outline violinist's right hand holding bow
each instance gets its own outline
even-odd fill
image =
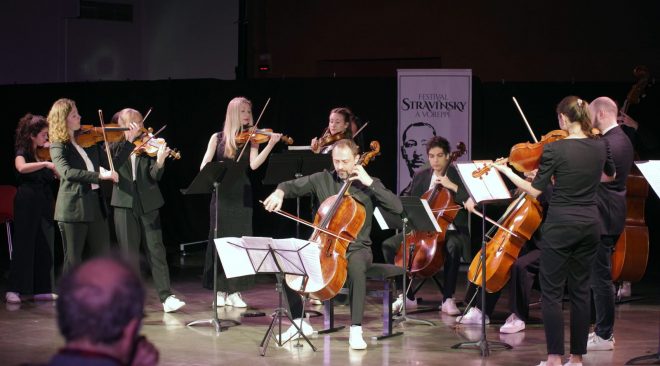
[[[106,170],[105,168],[101,167],[100,166],[99,180],[109,180],[115,183],[118,183],[119,179],[118,173],[116,171]]]
[[[277,189],[266,198],[263,203],[266,210],[270,212],[279,211],[282,205],[284,196],[284,191]]]
[[[320,142],[319,144],[319,139],[316,137],[314,137],[311,141],[310,145],[311,149],[314,153],[319,153],[321,149]]]

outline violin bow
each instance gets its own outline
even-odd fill
[[[369,123],[369,121],[366,121],[368,122],[364,122],[366,123],[360,127],[353,136],[353,138],[357,137],[360,133]]]
[[[332,236],[338,239],[343,240],[349,242],[352,240],[351,239],[338,235],[326,229],[319,227],[314,224],[287,212],[282,210],[273,211],[273,212],[282,216],[293,220],[301,223],[314,229],[322,232]],[[259,200],[260,203],[265,203],[261,200]]]
[[[131,155],[136,153],[139,149],[146,145],[148,142],[154,138],[160,133],[168,126],[166,125],[165,125],[159,129],[156,133],[150,134],[149,138],[143,142],[138,146],[135,147],[131,153]]]
[[[100,122],[103,136],[105,143],[105,148],[109,166],[112,173],[115,171],[109,148],[109,146],[106,134],[104,121],[102,109],[99,109],[98,112]]]
[[[269,96],[257,120],[253,126],[250,128],[254,131],[250,134],[250,138],[254,135],[257,127],[269,103],[271,99]],[[242,156],[250,140],[249,137],[242,149],[237,159],[235,160],[238,162]]]
[[[512,98],[518,110],[522,117],[522,118],[526,125],[535,143],[539,142],[538,141],[538,140],[534,134],[532,129],[523,112],[515,96],[512,97]]]

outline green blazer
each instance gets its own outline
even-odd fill
[[[164,205],[164,200],[160,191],[158,184],[164,172],[164,165],[159,169],[156,163],[156,159],[145,155],[138,155],[136,159],[136,183],[134,186],[132,175],[132,165],[129,158],[124,161],[120,166],[115,166],[119,175],[119,183],[113,186],[113,190],[111,204],[114,207],[133,208],[133,199],[137,198],[134,192],[136,188],[144,214],[160,208]],[[113,151],[120,150],[125,147],[132,149],[134,145],[126,141],[113,144]]]
[[[97,200],[101,197],[100,205],[104,215],[107,215],[107,211],[101,190],[97,190],[98,195],[94,194],[91,188],[92,183],[99,184],[99,165],[109,168],[107,156],[100,143],[84,149],[94,167],[94,172],[88,171],[82,157],[71,143],[52,142],[50,152],[52,160],[60,177],[60,182],[55,209],[54,220],[68,222],[91,222],[95,220],[94,204],[93,200]],[[126,160],[132,150],[131,148],[123,148],[118,150],[112,155],[113,164],[117,165]]]

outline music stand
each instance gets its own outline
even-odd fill
[[[475,342],[463,342],[453,345],[451,349],[468,348],[479,349],[482,357],[488,357],[490,353],[490,348],[505,349],[512,349],[513,347],[505,342],[493,341],[488,341],[486,335],[485,313],[486,301],[486,294],[485,290],[486,278],[486,245],[487,241],[485,228],[486,216],[486,204],[489,203],[511,199],[510,193],[503,181],[497,170],[493,168],[485,175],[480,178],[476,178],[472,176],[472,172],[482,167],[485,161],[475,162],[468,163],[457,163],[456,168],[471,198],[481,207],[482,219],[481,272],[482,281],[481,292],[482,313],[481,326],[482,335],[480,340]]]
[[[301,276],[304,284],[309,280],[315,282],[322,281],[322,272],[318,258],[320,249],[314,244],[308,241],[293,238],[287,239],[276,239],[260,237],[249,237],[235,238],[230,237],[215,239],[216,248],[228,278],[255,274],[259,273],[276,274],[277,280],[277,290],[279,294],[278,306],[274,312],[269,326],[260,344],[260,355],[264,356],[276,325],[281,336],[275,340],[280,347],[297,335],[301,335],[315,352],[315,347],[303,332],[301,328],[294,322],[287,309],[283,307],[283,293],[282,282],[283,276],[287,274]],[[282,320],[285,316],[297,330],[297,334],[282,342]]]
[[[218,216],[219,212],[218,189],[222,182],[229,182],[237,179],[240,172],[231,162],[219,161],[207,163],[192,181],[188,188],[179,190],[185,195],[215,193],[216,220],[214,226],[214,238],[218,237]],[[218,333],[229,328],[230,326],[241,325],[239,321],[218,318],[217,303],[217,256],[214,252],[213,259],[213,318],[197,320],[188,323],[187,326],[206,325],[213,325]],[[222,325],[222,322],[228,322],[232,325]]]
[[[386,211],[377,210],[375,214],[377,220],[382,229],[393,228],[401,228],[403,233],[402,266],[404,270],[403,281],[403,302],[400,316],[395,319],[395,322],[399,324],[407,322],[418,324],[434,326],[433,322],[407,316],[406,309],[406,301],[408,289],[407,280],[408,274],[413,262],[414,244],[410,245],[409,251],[405,250],[407,237],[406,232],[411,231],[440,232],[441,230],[435,218],[427,201],[418,197],[408,196],[400,197],[403,207],[403,211],[400,217],[396,220],[396,216]],[[390,223],[383,227],[383,222]],[[400,226],[395,223],[399,220]]]

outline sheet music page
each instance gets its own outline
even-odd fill
[[[247,249],[247,253],[256,271],[260,273],[278,273],[279,270],[273,258],[269,253],[269,249],[273,243],[273,239],[269,237],[251,237],[245,236],[241,238],[245,248]]]
[[[388,226],[386,221],[378,207],[375,207],[374,210],[373,215],[379,225],[380,229],[382,230],[386,230],[391,228]]]
[[[277,259],[283,269],[290,273],[306,273],[309,278],[307,282],[319,283],[323,283],[322,273],[320,261],[320,249],[316,243],[295,238],[289,238],[287,239],[273,239],[274,247],[280,249],[297,250],[297,252],[278,251],[276,254]]]
[[[645,178],[656,194],[656,195],[660,196],[660,160],[651,160],[647,161],[638,161],[634,163],[639,169]]]
[[[507,199],[511,198],[510,193],[497,169],[490,169],[488,173],[483,175],[479,178],[472,177],[472,173],[481,168],[487,163],[491,163],[491,160],[482,160],[465,163],[457,163],[456,167],[469,193],[476,203],[490,200]]]
[[[441,229],[435,218],[435,216],[432,211],[427,200],[425,199],[421,199],[422,204],[424,207],[430,219],[430,221],[433,223],[435,230],[439,233],[443,231]]]
[[[224,270],[227,278],[231,278],[248,275],[254,275],[255,272],[249,257],[243,246],[242,238],[229,237],[213,239]]]

